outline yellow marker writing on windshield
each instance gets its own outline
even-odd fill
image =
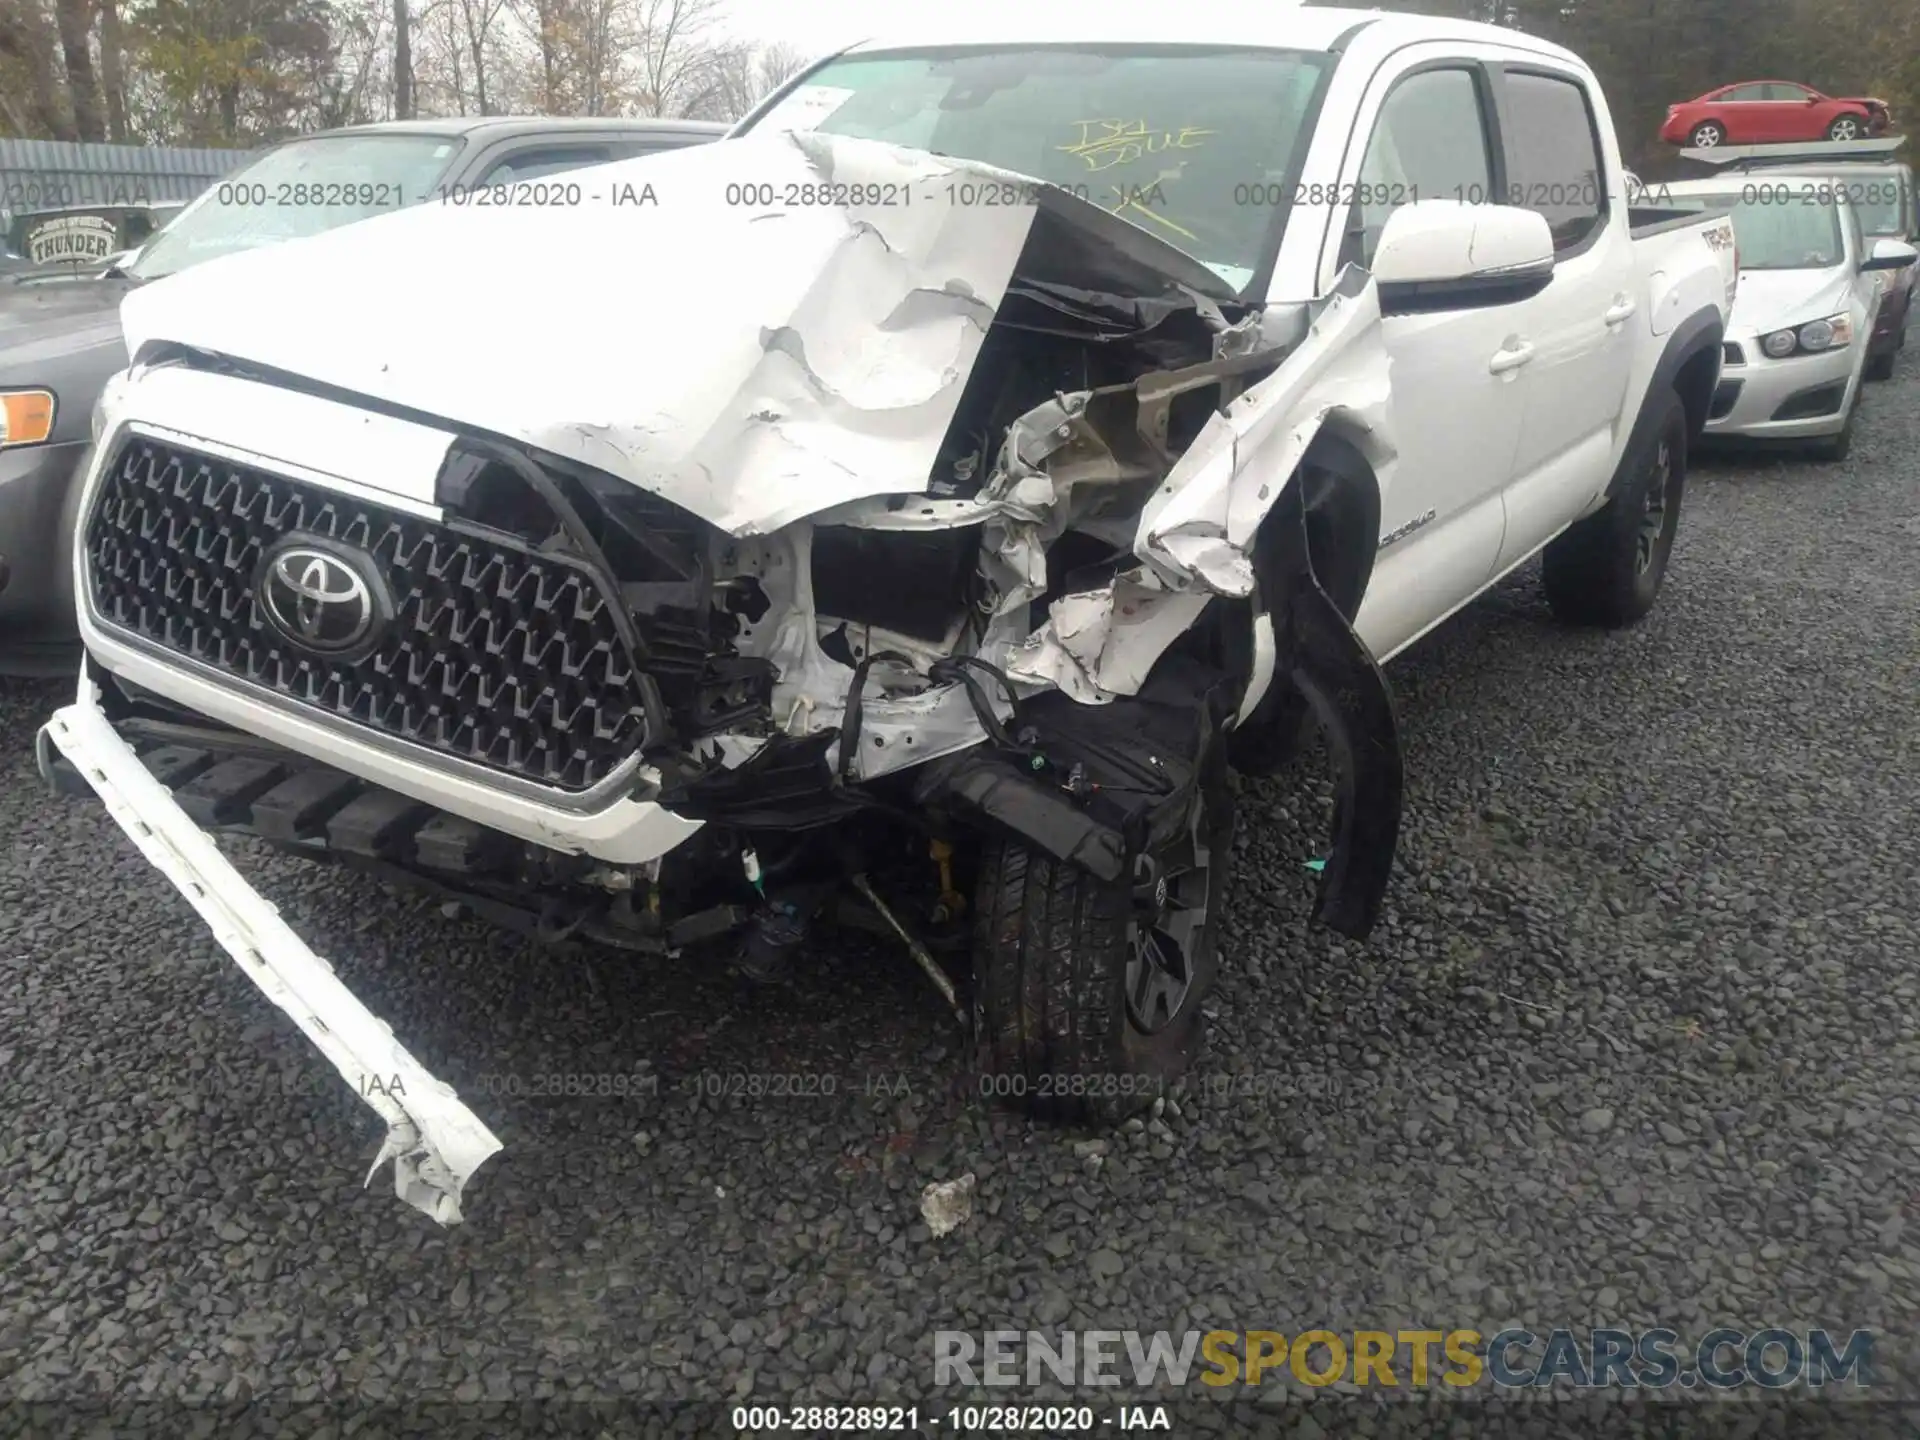
[[[1169,150],[1198,148],[1203,139],[1217,132],[1193,126],[1150,133],[1144,120],[1128,121],[1112,119],[1078,120],[1079,136],[1074,143],[1057,147],[1062,152],[1077,155],[1085,161],[1089,169],[1097,171],[1135,162],[1146,156],[1159,154]]]

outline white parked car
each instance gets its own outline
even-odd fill
[[[1705,433],[1710,438],[1796,442],[1821,459],[1838,460],[1849,454],[1854,418],[1862,394],[1871,336],[1888,278],[1916,260],[1915,248],[1901,240],[1868,241],[1846,187],[1829,177],[1761,173],[1656,186],[1664,203],[1730,212],[1738,242],[1739,285],[1727,337],[1722,373]]]
[[[898,936],[974,1037],[982,1090],[1056,1119],[1105,1121],[1146,1104],[1190,1064],[1211,976],[1231,848],[1229,765],[1259,773],[1287,761],[1309,713],[1326,729],[1343,791],[1315,915],[1344,934],[1365,935],[1382,909],[1397,839],[1403,775],[1392,697],[1380,665],[1542,551],[1547,599],[1571,623],[1630,625],[1656,602],[1679,518],[1689,444],[1706,420],[1733,290],[1733,230],[1724,216],[1630,208],[1605,96],[1576,55],[1513,30],[1424,17],[1310,7],[1033,12],[1017,29],[869,41],[814,66],[717,144],[573,174],[582,203],[417,208],[180,275],[129,295],[123,316],[137,363],[102,400],[74,549],[87,658],[77,697],[42,732],[41,767],[56,785],[88,787],[386,1122],[401,1194],[445,1221],[497,1140],[259,899],[203,832],[228,827],[467,897],[538,934],[665,955],[744,926],[753,973],[780,967],[827,899],[855,899]],[[551,264],[511,285],[526,257],[631,254],[635,264]]]

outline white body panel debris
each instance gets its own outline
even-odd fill
[[[115,733],[88,693],[56,713],[48,728],[52,739],[94,789],[119,827],[197,910],[215,938],[270,1001],[290,1016],[360,1097],[388,1124],[387,1137],[367,1179],[391,1158],[399,1197],[445,1226],[460,1223],[460,1197],[467,1180],[502,1144],[445,1083],[431,1076],[341,982],[327,962],[313,952],[240,875]]]
[[[921,1216],[935,1238],[943,1237],[970,1219],[972,1214],[972,1200],[977,1177],[969,1171],[954,1181],[929,1183],[923,1191],[920,1203]]]

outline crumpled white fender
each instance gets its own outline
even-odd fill
[[[1244,598],[1254,586],[1250,551],[1261,523],[1285,490],[1311,442],[1330,418],[1340,414],[1381,443],[1387,436],[1391,398],[1390,363],[1381,338],[1377,289],[1370,281],[1355,294],[1334,291],[1313,320],[1305,339],[1269,377],[1210,420],[1142,512],[1135,553],[1173,588],[1199,586],[1214,594]]]
[[[1363,285],[1344,283],[1317,306],[1306,334],[1273,374],[1255,385],[1210,420],[1142,510],[1134,550],[1142,564],[1103,589],[1064,595],[1051,605],[1048,621],[1023,644],[1008,672],[1018,681],[1053,684],[1082,702],[1094,703],[1136,692],[1160,654],[1194,623],[1211,596],[1247,597],[1255,588],[1251,551],[1261,524],[1284,492],[1316,434],[1336,417],[1365,437],[1370,455],[1383,464],[1392,460],[1390,360],[1382,344],[1377,289],[1369,279]]]

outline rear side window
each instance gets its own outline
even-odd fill
[[[1767,99],[1766,86],[1762,84],[1748,84],[1731,88],[1717,97],[1720,102],[1755,102]]]
[[[520,151],[493,165],[478,183],[484,187],[531,180],[588,166],[607,163],[611,158],[610,150],[604,145],[592,146],[554,147]]]
[[[1437,69],[1418,72],[1400,81],[1383,102],[1364,156],[1340,262],[1371,265],[1385,222],[1401,205],[1422,199],[1449,199],[1471,204],[1487,203],[1492,185],[1487,128],[1475,73],[1465,69]]]
[[[1508,73],[1505,78],[1506,110],[1502,126],[1507,163],[1507,199],[1510,204],[1533,210],[1547,220],[1559,253],[1578,248],[1600,228],[1607,210],[1600,146],[1584,88],[1572,80],[1529,73]]]
[[[618,142],[619,158],[628,158],[684,148],[698,144],[711,143],[717,136],[694,133],[683,134],[664,133],[650,136],[640,140]]]

